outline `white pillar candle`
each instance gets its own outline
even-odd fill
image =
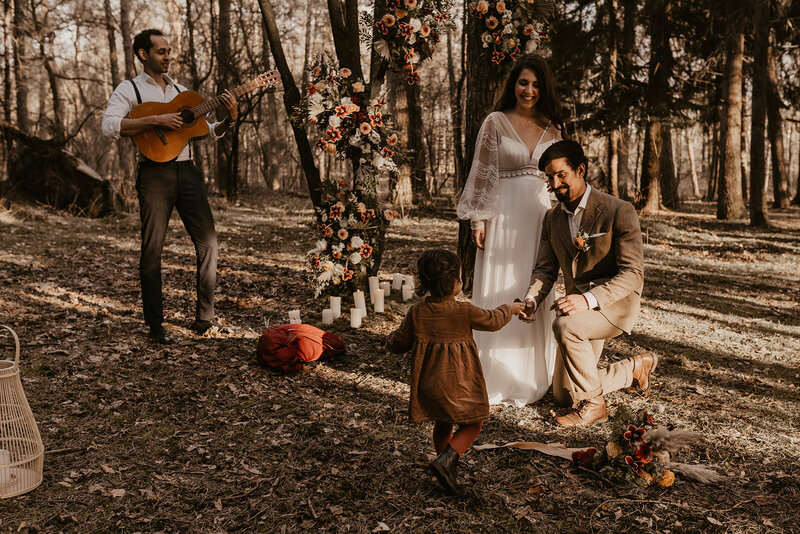
[[[415,286],[415,281],[413,275],[408,275],[404,277],[404,285],[407,285],[413,290]]]
[[[375,291],[375,298],[373,304],[375,313],[384,313],[384,289],[379,289]]]
[[[328,325],[333,324],[334,320],[333,315],[333,310],[329,309],[326,309],[322,310],[322,322],[323,324]]]
[[[367,312],[364,293],[359,290],[353,293],[354,303],[355,307],[361,310],[361,314],[362,318],[367,316]]]
[[[404,302],[405,301],[410,300],[413,296],[413,288],[410,286],[406,284],[405,283],[402,287],[402,293]]]
[[[396,290],[400,290],[402,286],[403,282],[403,275],[400,273],[396,273],[393,275],[392,284],[392,289]]]
[[[362,320],[360,308],[350,308],[350,324],[352,328],[360,328]]]
[[[299,324],[301,323],[300,316],[300,310],[292,310],[288,311],[289,319],[290,324]]]
[[[341,297],[337,296],[330,296],[330,308],[333,314],[333,319],[338,319],[341,315]]]
[[[379,288],[379,281],[378,277],[374,276],[370,276],[368,279],[368,284],[370,297],[370,301],[374,304],[375,302],[375,293]]]
[[[381,289],[384,291],[384,297],[388,297],[391,293],[391,283],[387,281],[388,282],[382,282],[379,284]]]

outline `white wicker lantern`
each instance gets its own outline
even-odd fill
[[[31,491],[42,482],[44,446],[37,425],[23,390],[19,372],[20,343],[16,334],[10,327],[0,325],[11,333],[15,341],[16,353],[14,360],[0,360],[0,498],[12,497]]]

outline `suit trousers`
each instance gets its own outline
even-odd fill
[[[610,323],[598,310],[588,310],[572,316],[561,315],[553,322],[553,329],[559,350],[556,359],[553,381],[553,393],[556,400],[561,406],[575,406],[582,400],[592,398],[630,386],[633,379],[633,361],[628,359],[615,362],[602,370],[597,368],[605,340],[618,336],[623,331]]]
[[[209,321],[213,319],[218,247],[213,215],[206,194],[202,176],[190,160],[163,164],[140,163],[136,184],[140,209],[141,235],[140,275],[145,323],[151,326],[159,325],[164,321],[162,292],[161,259],[166,233],[173,209],[177,208],[178,213],[194,245],[196,256],[196,282],[197,298],[195,315],[197,320]]]

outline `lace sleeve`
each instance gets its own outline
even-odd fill
[[[457,216],[461,219],[468,219],[472,221],[481,221],[497,217],[497,203],[499,191],[498,156],[498,133],[492,116],[491,115],[484,120],[477,138],[475,153],[467,180],[457,208]]]

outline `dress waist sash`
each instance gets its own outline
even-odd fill
[[[498,174],[499,178],[504,179],[521,177],[526,176],[532,176],[540,179],[544,179],[543,173],[533,166],[526,166],[521,168],[511,169],[499,169]]]

